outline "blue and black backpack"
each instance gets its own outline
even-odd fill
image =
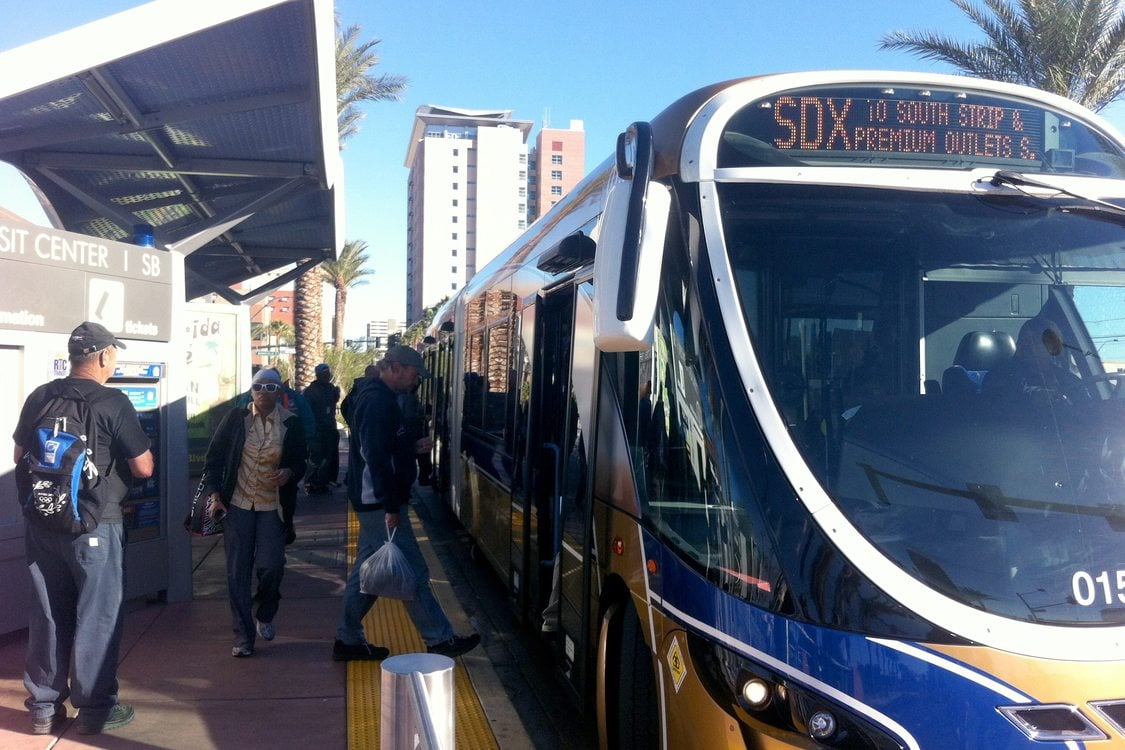
[[[24,515],[30,522],[49,530],[77,535],[91,532],[96,528],[99,505],[94,491],[101,479],[94,460],[95,427],[89,402],[77,388],[63,381],[56,381],[33,426],[31,445],[24,446],[25,453],[16,473],[17,485]]]

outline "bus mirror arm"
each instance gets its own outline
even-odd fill
[[[650,346],[650,333],[656,304],[667,227],[671,209],[671,192],[667,185],[651,180],[654,162],[652,129],[648,123],[637,122],[618,138],[617,182],[608,190],[594,265],[594,343],[600,350],[609,352],[646,351]]]

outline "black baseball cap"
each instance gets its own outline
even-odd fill
[[[421,378],[430,378],[431,374],[425,366],[421,354],[411,347],[406,345],[397,345],[388,349],[384,357],[384,361],[388,363],[398,363],[402,365],[416,367]]]
[[[87,321],[82,323],[73,330],[68,341],[68,354],[73,355],[87,355],[101,350],[111,345],[115,346],[120,349],[126,349],[125,344],[114,336],[109,330],[99,323]]]

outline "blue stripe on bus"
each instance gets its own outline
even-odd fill
[[[643,535],[646,557],[660,561],[657,574],[648,579],[655,607],[687,629],[697,631],[752,660],[843,703],[917,747],[1043,748],[1043,743],[1030,740],[997,711],[995,706],[1032,701],[1031,697],[993,676],[913,642],[895,642],[800,622],[756,607],[713,586],[646,531]],[[1055,745],[1078,749],[1086,746],[1081,741]]]

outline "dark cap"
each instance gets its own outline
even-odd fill
[[[118,339],[107,329],[99,323],[86,321],[82,323],[73,330],[68,341],[68,354],[73,355],[87,355],[101,350],[111,345],[115,346],[120,349],[126,348],[125,344]]]
[[[330,373],[330,366],[326,363],[319,363],[314,369],[315,374],[319,375],[323,373]]]
[[[431,377],[431,374],[425,366],[421,354],[414,349],[406,345],[397,345],[388,349],[384,357],[384,361],[388,363],[397,363],[408,366],[412,366],[418,369],[420,377],[425,378]]]

